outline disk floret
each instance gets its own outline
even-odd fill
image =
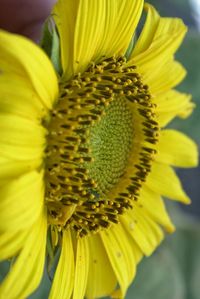
[[[109,227],[111,223],[117,223],[119,215],[124,213],[127,209],[132,208],[142,185],[151,167],[151,162],[155,152],[155,145],[158,139],[158,126],[156,121],[155,108],[147,86],[143,84],[135,66],[128,66],[124,57],[110,57],[97,64],[92,63],[84,73],[78,74],[68,82],[61,80],[60,87],[60,97],[51,113],[50,120],[47,125],[48,131],[46,157],[46,201],[49,218],[49,223],[57,226],[62,229],[71,227],[81,236]]]

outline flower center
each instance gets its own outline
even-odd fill
[[[117,223],[119,215],[124,213],[128,208],[132,208],[134,202],[137,198],[141,187],[150,169],[152,158],[155,152],[155,145],[158,135],[158,127],[155,117],[155,106],[152,102],[147,86],[143,84],[134,66],[128,67],[124,57],[117,58],[113,57],[105,60],[98,64],[91,64],[85,72],[77,75],[69,82],[60,81],[60,96],[51,114],[50,120],[47,126],[49,133],[47,138],[46,165],[46,200],[49,223],[63,229],[70,227],[81,236],[109,227],[112,222]]]
[[[109,106],[105,108],[105,113],[101,120],[92,127],[90,133],[89,146],[91,149],[91,154],[93,158],[93,163],[90,163],[86,166],[89,170],[89,174],[95,181],[97,183],[98,189],[93,192],[98,196],[102,196],[107,193],[110,189],[116,185],[120,178],[124,173],[128,160],[132,146],[133,136],[133,116],[124,98],[117,98],[112,101]]]

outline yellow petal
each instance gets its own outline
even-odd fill
[[[61,55],[61,59],[62,67],[64,72],[67,72],[67,78],[71,77],[73,74],[73,53],[74,37],[74,33],[76,21],[77,13],[79,5],[79,1],[77,0],[70,0],[66,1],[62,0],[59,0],[54,7],[52,13],[52,15],[56,23],[60,38]]]
[[[161,132],[160,137],[158,145],[158,153],[156,157],[156,161],[163,163],[170,164],[175,166],[184,167],[193,167],[198,165],[198,152],[197,145],[189,138],[185,135],[177,131],[173,130],[164,130],[162,131]]]
[[[90,260],[89,251],[88,241],[87,237],[83,237],[85,238],[79,238],[77,241],[76,259],[75,272],[74,286],[73,299],[80,299],[84,298],[87,284],[89,267],[89,258]]]
[[[41,167],[41,161],[40,159],[32,160],[17,161],[10,159],[4,158],[6,157],[1,157],[0,160],[0,184],[3,184],[8,183],[9,180],[12,179],[16,178],[21,175],[31,171],[38,168],[40,165]]]
[[[148,49],[152,42],[156,31],[159,24],[160,18],[159,14],[157,12],[154,8],[154,7],[148,4],[145,4],[145,10],[147,11],[147,15],[143,29],[140,35],[132,52],[131,57],[131,58],[136,56],[140,53],[144,52],[147,48]]]
[[[136,262],[133,249],[131,246],[122,226],[119,224],[113,226],[107,231],[103,231],[100,233],[104,246],[109,258],[110,262],[112,266],[118,282],[120,286],[122,297],[124,297],[126,293],[128,287],[135,275],[137,262]]]
[[[46,131],[42,126],[37,124],[30,120],[17,116],[10,114],[0,113],[0,152],[1,156],[9,158],[16,160],[29,160],[40,159],[42,158],[45,145],[46,141],[45,139]]]
[[[148,13],[147,22],[142,33],[141,37],[138,41],[139,44],[136,43],[136,49],[132,54],[128,63],[128,65],[135,65],[138,67],[138,71],[142,74],[146,83],[151,87],[150,83],[153,77],[155,82],[155,80],[159,80],[161,73],[163,78],[163,80],[166,75],[165,67],[173,58],[174,54],[180,45],[187,30],[186,26],[183,24],[182,20],[173,18],[160,18],[154,8],[150,5],[146,3],[146,8]],[[176,69],[177,73],[181,72],[181,68],[176,63],[174,66],[172,65]],[[142,43],[145,43],[143,48]],[[162,82],[163,85],[166,82]],[[170,71],[170,66],[168,68]]]
[[[13,74],[19,78],[26,83],[27,87],[35,93],[40,101],[42,102],[43,108],[48,109],[52,108],[52,104],[53,104],[57,97],[58,91],[58,85],[56,75],[52,65],[50,61],[46,55],[41,49],[28,39],[24,37],[13,34],[11,34],[1,30],[0,33],[0,70],[1,68],[0,78],[4,76],[4,73],[11,75],[10,79],[12,79],[12,73]],[[7,87],[9,90],[12,83],[12,80],[7,81]],[[27,99],[27,106],[29,102],[35,99],[32,97]],[[11,103],[15,99],[10,99]]]
[[[157,105],[157,110],[156,108],[158,119],[159,125],[162,127],[166,126],[174,117],[178,116],[182,118],[185,118],[189,116],[192,112],[195,105],[191,101],[191,95],[185,94],[174,90],[170,90],[170,91],[163,93],[155,98],[155,102]]]
[[[129,235],[128,231],[130,227],[126,227],[126,225],[124,225],[123,219],[120,219],[124,217],[123,216],[119,216],[120,222],[121,224],[124,228],[124,234],[125,234],[132,249],[133,255],[134,255],[134,259],[133,260],[135,261],[136,265],[138,264],[143,256],[144,255],[142,251],[138,245],[133,238]]]
[[[158,163],[154,163],[152,167],[152,170],[148,176],[147,179],[146,183],[145,183],[148,188],[155,192],[168,198],[180,201],[186,204],[190,203],[190,199],[189,198],[185,193],[181,185],[180,181],[174,171],[170,166],[163,164]]]
[[[1,97],[0,102],[0,113],[13,114],[29,119],[39,122],[41,122],[41,119],[46,115],[47,111],[46,107],[43,104],[31,85],[30,79],[27,76],[23,78],[16,73],[10,70],[6,71],[0,77],[0,93]]]
[[[63,231],[62,244],[61,254],[59,260],[59,261],[54,278],[49,297],[49,299],[56,299],[71,298],[72,290],[73,292],[74,280],[74,255],[70,230],[65,230]]]
[[[32,171],[2,186],[0,192],[1,201],[0,202],[0,216],[1,220],[0,225],[0,231],[7,231],[15,232],[26,228],[31,226],[38,218],[44,206],[44,191],[43,172]]]
[[[159,76],[157,72],[152,73],[151,75],[149,74],[145,74],[143,79],[147,82],[151,92],[154,95],[158,95],[167,91],[178,85],[185,77],[186,75],[186,71],[184,67],[179,63],[175,61],[173,59],[169,61],[159,70]]]
[[[187,30],[187,27],[183,23],[181,19],[175,18],[166,18],[160,17],[158,13],[152,5],[145,3],[145,9],[147,12],[147,16],[146,21],[144,27],[132,53],[130,58],[138,58],[142,53],[141,57],[145,58],[144,52],[149,53],[148,50],[154,47],[154,45],[162,40],[164,41],[163,48],[164,51],[163,56],[169,55],[173,55],[180,45],[185,34]],[[173,40],[173,37],[176,38],[176,40]],[[160,56],[162,54],[160,50]],[[166,46],[169,45],[169,48]],[[148,57],[145,59],[148,60]],[[152,54],[154,53],[149,52]]]
[[[22,230],[24,231],[18,231],[12,232],[8,231],[1,233],[0,234],[0,260],[3,260],[11,258],[13,256],[17,255],[19,251],[23,246],[27,237],[28,231],[26,230]]]
[[[112,293],[115,288],[116,284],[117,286],[117,281],[109,260],[104,247],[100,238],[98,234],[94,234],[96,235],[93,235],[88,238],[90,253],[89,272],[86,293],[86,297],[89,299],[103,297]]]
[[[39,47],[27,39],[16,35],[0,31],[0,133],[0,175],[1,181],[16,177],[19,175],[36,168],[41,165],[43,157],[43,152],[45,144],[45,130],[38,124],[34,121],[40,122],[43,117],[47,114],[48,110],[52,105],[57,96],[58,89],[56,76],[51,63]]]
[[[147,188],[146,189],[145,186],[141,189],[139,199],[136,203],[138,206],[145,210],[145,214],[147,212],[149,216],[151,216],[153,220],[160,224],[169,232],[173,232],[175,228],[166,210],[163,200],[160,196],[160,195]]]
[[[126,230],[136,243],[145,255],[150,255],[160,243],[162,241],[163,237],[163,233],[161,229],[157,223],[148,215],[142,207],[134,206],[133,210],[127,211],[121,218],[122,223]]]
[[[134,34],[136,28],[140,19],[143,7],[144,1],[140,0],[135,1],[129,0],[122,1],[118,0],[114,0],[110,1],[105,1],[106,6],[105,9],[105,20],[103,32],[103,37],[100,43],[99,55],[102,54],[107,56],[107,57],[115,55],[124,55],[126,52],[130,42]]]
[[[136,264],[138,264],[141,260],[143,256],[143,252],[142,251],[135,241],[134,240],[133,238],[129,238],[129,240],[130,244],[133,249],[133,251],[135,258]]]
[[[143,0],[134,1],[130,0],[126,0],[122,1],[118,0],[112,0],[108,1],[102,0],[93,1],[83,0],[70,1],[59,0],[53,9],[53,14],[59,33],[61,40],[61,51],[62,65],[67,78],[71,77],[75,73],[82,71],[86,68],[91,61],[96,61],[104,55],[108,57],[118,54],[125,54],[140,17],[143,5]]]
[[[19,299],[28,297],[38,286],[42,277],[44,264],[45,260],[46,240],[46,233],[47,229],[46,216],[42,214],[37,221],[30,230],[27,236],[26,242],[23,247],[10,271],[0,286],[0,290],[1,298],[6,298]]]

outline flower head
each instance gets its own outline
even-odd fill
[[[197,165],[197,152],[195,144],[186,136],[176,131],[163,128],[176,116],[187,117],[193,108],[189,95],[183,94],[173,89],[185,76],[185,69],[173,58],[186,32],[186,27],[180,19],[161,18],[152,6],[141,1],[126,0],[122,1],[60,0],[55,6],[52,14],[57,27],[60,39],[62,74],[57,74],[47,56],[42,50],[27,39],[1,31],[0,36],[0,127],[0,161],[1,225],[0,256],[2,260],[7,258],[16,257],[13,267],[3,282],[0,289],[3,298],[24,298],[36,289],[42,276],[45,259],[46,239],[48,244],[48,254],[52,259],[60,247],[61,251],[49,298],[94,298],[110,295],[116,298],[124,298],[127,289],[135,275],[137,265],[143,255],[150,255],[163,239],[163,228],[169,232],[174,230],[163,203],[162,195],[186,203],[190,202],[171,166],[188,167]],[[132,39],[144,8],[146,20],[138,39]]]

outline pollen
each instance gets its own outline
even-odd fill
[[[92,63],[84,73],[78,74],[68,82],[61,80],[60,85],[60,95],[50,115],[50,119],[46,125],[48,130],[46,154],[46,172],[45,176],[46,186],[46,194],[45,199],[48,211],[48,222],[62,230],[70,227],[81,237],[89,233],[98,231],[107,228],[113,223],[118,223],[120,215],[128,209],[134,208],[134,202],[138,197],[140,189],[150,170],[152,161],[156,152],[155,148],[159,135],[159,128],[156,120],[155,105],[152,100],[147,86],[142,83],[142,79],[135,66],[127,66],[125,57],[111,57],[98,64]]]

